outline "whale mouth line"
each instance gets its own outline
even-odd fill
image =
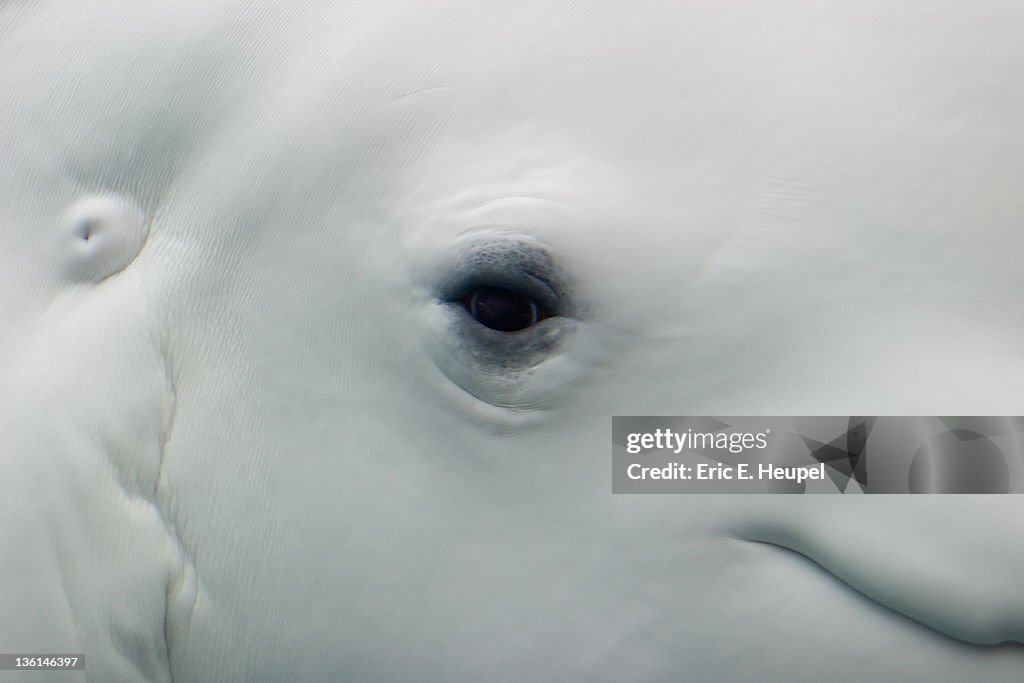
[[[979,653],[994,653],[1002,651],[1018,651],[1024,648],[1024,643],[1011,638],[987,640],[971,640],[964,631],[948,624],[948,629],[942,627],[941,623],[914,615],[914,609],[903,609],[889,601],[857,585],[857,580],[848,580],[840,573],[834,570],[825,562],[820,561],[810,552],[806,552],[781,540],[738,536],[737,540],[770,547],[787,554],[798,557],[803,561],[811,564],[817,570],[823,572],[845,589],[867,601],[874,607],[898,618],[914,628],[923,629],[944,640],[972,650]]]

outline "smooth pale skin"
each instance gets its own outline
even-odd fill
[[[962,680],[1021,681],[1024,671],[1024,504],[1019,497],[611,496],[609,466],[611,415],[1024,415],[1024,133],[1024,50],[1021,2],[473,2],[6,2],[0,7],[0,652],[86,652],[89,681]],[[484,349],[471,319],[438,293],[480,244],[515,245],[545,249],[563,282],[564,315],[541,324],[561,341],[526,359],[516,352],[537,329]]]

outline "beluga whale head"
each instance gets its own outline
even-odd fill
[[[76,3],[18,2],[0,6],[0,541],[0,644],[7,653],[83,653],[87,681],[960,680],[1020,681],[1024,672],[1024,506],[1016,496],[613,495],[608,454],[612,415],[1018,415],[1024,413],[1024,274],[1019,265],[1024,172],[1021,7],[1013,3],[769,2],[485,3],[90,0]]]

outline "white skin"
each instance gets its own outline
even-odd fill
[[[521,4],[490,8],[481,3],[111,3],[8,2],[0,7],[0,549],[0,651],[86,652],[89,680],[780,680],[1020,680],[1024,674],[1023,504],[1015,497],[611,496],[608,469],[611,415],[1018,415],[1024,413],[1024,276],[1019,265],[1024,172],[1021,7],[1013,3],[771,2]],[[505,278],[529,249],[550,256],[564,310],[518,337],[488,333],[442,294],[488,248]]]

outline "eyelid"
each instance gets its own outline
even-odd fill
[[[460,302],[475,289],[487,287],[506,289],[530,297],[552,317],[567,314],[568,305],[562,293],[565,289],[551,255],[544,247],[532,242],[500,240],[473,244],[461,251],[454,266],[449,269],[449,275],[439,289],[439,298],[448,303]]]

